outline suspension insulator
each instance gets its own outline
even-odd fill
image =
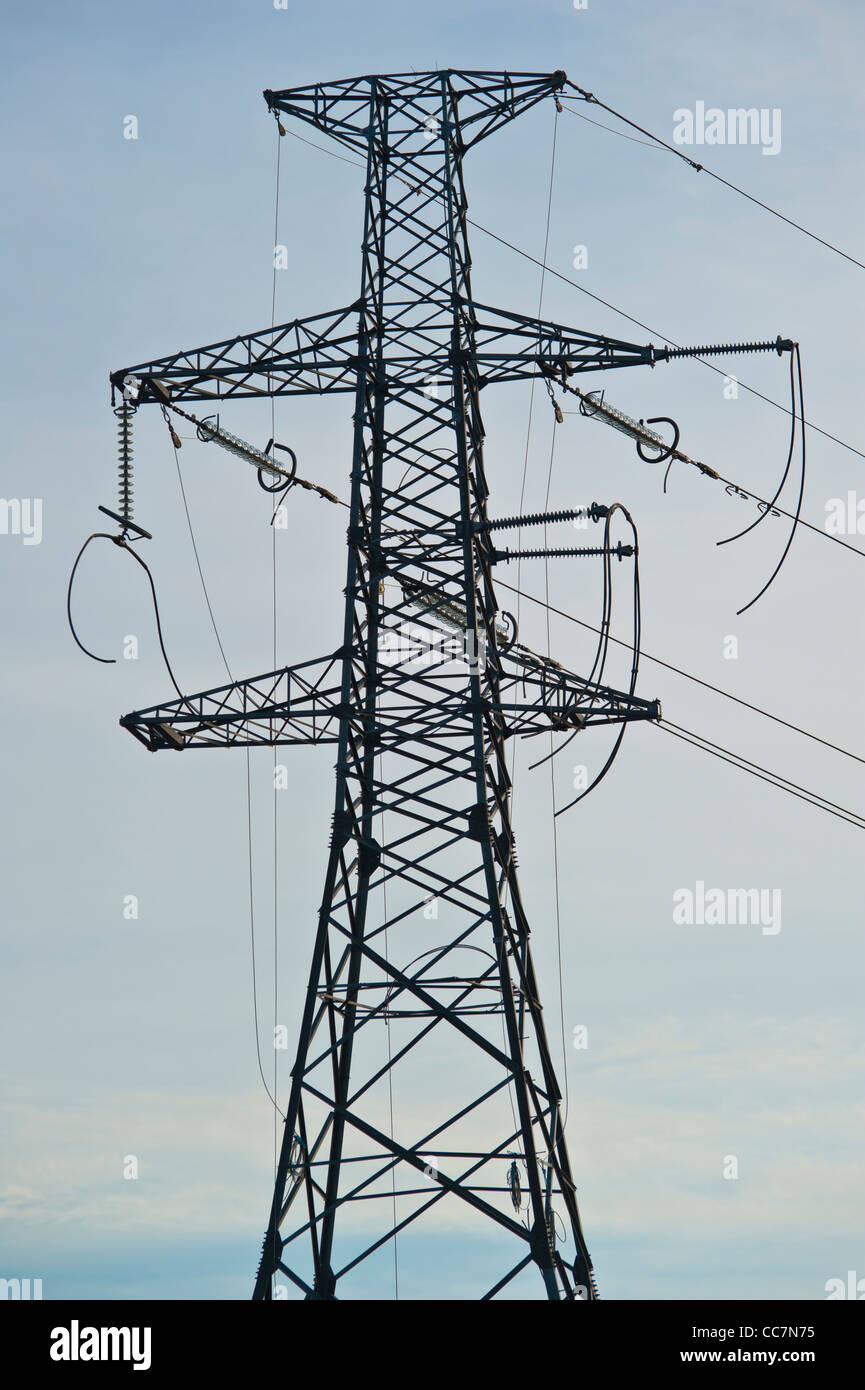
[[[646,458],[645,461],[658,461],[667,452],[667,446],[663,438],[656,432],[649,429],[644,421],[635,419],[604,401],[604,390],[587,393],[576,392],[580,397],[580,413],[589,418],[600,420],[633,439],[658,451],[658,457],[654,460]]]
[[[114,409],[114,413],[118,421],[117,443],[118,447],[118,511],[125,524],[131,521],[133,512],[133,461],[132,426],[133,406],[125,401]]]
[[[198,438],[204,442],[215,442],[229,452],[252,464],[256,468],[280,479],[279,487],[294,481],[297,462],[294,452],[285,446],[275,445],[291,455],[292,467],[288,470],[278,465],[270,454],[255,447],[222,427],[218,421],[218,417],[209,417],[196,422]],[[275,443],[271,439],[268,448]]]
[[[521,1207],[521,1184],[518,1166],[515,1160],[511,1164],[508,1171],[508,1185],[510,1189],[512,1204],[515,1210],[519,1211]]]

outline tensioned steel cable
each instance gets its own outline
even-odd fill
[[[278,1023],[278,912],[279,896],[277,748],[274,743],[272,764],[273,796],[272,820],[273,826],[273,843],[272,848],[273,870],[272,894],[273,899],[273,988],[274,1042]],[[277,249],[279,237],[281,138],[277,128],[274,208],[273,259],[271,309],[271,329],[275,326],[277,286]],[[277,665],[278,617],[276,527],[271,525],[272,575],[272,642],[273,670]],[[273,1155],[275,1180],[278,1170],[279,1141],[277,1111],[273,1111]],[[278,1050],[273,1046],[273,1095],[278,1094],[277,1067]],[[275,396],[271,393],[271,438],[275,440]],[[272,379],[268,377],[268,390]]]
[[[759,507],[783,516],[819,536],[838,544],[865,559],[865,551],[851,544],[835,533],[831,533],[783,508],[776,500],[771,503],[764,498],[748,490],[713,469],[706,474],[706,465],[702,465],[694,460],[689,460],[690,465],[697,468],[703,475],[723,484],[728,494],[744,497],[757,503]],[[564,415],[582,415],[582,411],[564,410]],[[671,462],[686,461],[679,458],[679,451],[675,451]],[[766,510],[760,514],[766,516]]]
[[[641,657],[737,704],[852,760],[865,766],[865,758],[759,706],[642,649]],[[501,579],[496,579],[496,585],[542,608],[548,608],[553,613],[602,637],[604,632],[594,625],[509,584]],[[608,641],[632,650],[632,643],[608,634]],[[348,504],[337,498],[340,505],[346,508]]]
[[[818,793],[794,783],[778,774],[695,733],[663,719],[654,724],[705,751],[732,763],[736,767],[776,786],[780,789],[860,828],[865,829],[865,816],[840,806]],[[762,709],[727,692],[641,651],[641,656],[692,680],[785,726],[860,762],[865,760],[850,752],[779,718]],[[593,631],[598,629],[525,593],[526,599],[543,607],[550,607],[551,611]],[[610,640],[629,648],[633,645],[610,636]],[[503,583],[504,588],[513,588]],[[564,807],[560,813],[570,807]]]
[[[257,1063],[264,1089],[277,1114],[282,1115],[274,1095],[271,1091],[263,1070],[260,1046],[260,1029],[257,996],[257,978],[255,940],[255,928],[251,794],[250,749],[246,748],[247,836],[251,962],[253,993],[253,1006]],[[234,677],[227,659],[213,610],[201,563],[177,451],[175,446],[174,455],[178,478],[188,529],[201,585],[210,620],[223,663],[230,681],[234,684]]]
[[[865,758],[845,748],[769,711],[763,707],[734,694],[646,651],[641,649],[641,658],[660,666],[698,685],[772,721],[808,739],[865,766]],[[596,634],[603,638],[604,632],[596,626],[538,598],[524,591],[519,591],[504,580],[496,579],[497,586],[523,598],[528,601]],[[609,641],[632,650],[632,643],[608,634]],[[206,587],[199,563],[199,572],[206,597]],[[208,607],[213,625],[219,639],[209,602]]]
[[[820,795],[798,785],[710,740],[662,719],[655,726],[677,738],[732,765],[738,769],[767,782],[790,795],[805,801],[819,809],[860,829],[865,830],[865,817],[827,800]]]
[[[554,186],[558,124],[558,109],[554,116],[549,178],[546,206],[544,244],[538,298],[537,318],[542,310],[551,223],[551,215]],[[525,496],[533,421],[536,378],[532,377],[530,386],[525,446],[522,471],[519,510],[522,515]],[[515,749],[509,771],[511,779],[511,798],[515,787],[517,771]],[[508,1095],[514,1127],[518,1127],[512,1088],[508,1087]],[[517,559],[517,584],[518,590],[523,559]],[[503,1044],[506,1040],[506,1029],[504,1016],[501,1017]],[[509,850],[509,868],[513,857],[514,849],[512,844]],[[518,597],[516,621],[518,628],[520,616]],[[567,1076],[564,1083],[567,1087]]]
[[[629,119],[574,83],[568,82],[568,86],[572,87],[587,102],[597,105],[641,134],[647,136],[656,147],[661,147],[672,153],[697,172],[704,172],[710,177],[805,235],[859,268],[865,270],[865,264],[797,222],[716,173]],[[563,103],[564,109],[582,118],[581,113]],[[604,126],[614,134],[621,133]]]
[[[670,337],[653,328],[547,264],[545,271],[570,286],[656,337],[661,338],[672,347],[683,346]],[[537,265],[541,265],[537,258],[503,237],[467,217],[467,222],[481,232]],[[865,452],[809,420],[805,420],[805,426],[865,460]],[[738,386],[787,415],[792,414],[789,408],[744,382],[741,378],[736,378]],[[701,356],[690,359],[724,377],[728,375],[724,370]]]
[[[547,259],[549,247],[552,201],[553,196],[558,125],[558,110],[555,111],[546,213],[544,248],[538,298],[537,318],[540,319],[543,302]],[[520,492],[519,513],[523,513],[530,447],[535,389],[537,377],[531,378],[526,437]],[[517,587],[520,588],[521,558],[517,563]],[[519,624],[520,613],[518,605],[517,614],[517,624]],[[518,545],[522,533],[518,530]]]
[[[775,722],[809,739],[864,765],[865,758],[776,715],[761,707],[731,693],[647,652],[642,649],[641,658],[656,664]],[[552,613],[600,635],[599,628],[558,608],[547,604],[542,600],[523,591],[522,597],[541,607],[549,607]],[[630,649],[633,644],[610,635],[609,640],[619,645]],[[497,586],[515,592],[514,587],[498,579]]]
[[[614,314],[641,328],[656,338],[661,338],[672,347],[681,347],[681,343],[676,342],[657,328],[651,328],[648,324],[628,313],[612,302],[586,288],[574,279],[549,265],[520,246],[516,246],[514,242],[510,242],[506,236],[499,236],[498,232],[491,231],[491,227],[484,227],[483,222],[476,222],[472,217],[467,217],[466,221],[471,227],[507,247],[518,255],[529,261],[565,284],[571,286],[589,299],[594,299],[595,303],[602,304]],[[822,425],[815,424],[813,420],[804,420],[807,428],[839,445],[850,453],[855,453],[859,459],[865,459],[865,450],[856,448],[838,435],[833,435],[831,430],[823,430]],[[328,154],[335,160],[341,160],[343,164],[353,164],[357,168],[365,168],[359,160],[354,160],[327,148],[327,146],[319,145],[313,140],[307,140],[305,135],[300,135],[295,131],[286,131],[292,138],[310,146],[314,150],[320,150],[321,154]],[[773,400],[772,396],[763,395],[763,391],[758,391],[757,386],[750,386],[747,382],[737,376],[737,384],[746,391],[776,409],[789,416],[790,412],[789,406],[784,406],[780,400]],[[701,367],[705,367],[722,377],[726,377],[727,373],[722,367],[716,367],[714,361],[706,361],[705,357],[694,357],[693,361],[698,361]],[[829,539],[838,539],[830,535]],[[829,535],[829,531],[822,534]],[[852,545],[850,549],[856,549]],[[807,524],[802,521],[801,525]]]
[[[562,946],[557,815],[554,760],[552,756],[554,749],[554,735],[551,727],[549,740],[550,746],[550,794],[551,798],[555,909],[558,979],[562,1049],[562,1060],[564,1091],[564,1104],[561,1124],[562,1130],[566,1128],[569,1110],[569,1087],[564,1010]],[[556,434],[558,423],[554,418],[551,442],[544,508],[549,513],[552,478],[555,456]],[[546,616],[547,659],[552,657],[550,611],[548,606]],[[546,598],[549,604],[549,557],[545,556],[544,562]],[[545,522],[543,529],[543,549],[547,549],[547,526]]]

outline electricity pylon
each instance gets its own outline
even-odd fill
[[[477,1239],[478,1266],[464,1275],[479,1297],[492,1297],[534,1265],[541,1297],[594,1299],[596,1290],[583,1234],[516,870],[506,751],[513,736],[659,718],[659,704],[597,684],[519,646],[497,612],[493,568],[514,553],[494,549],[484,461],[480,393],[491,384],[645,365],[698,351],[642,346],[487,307],[472,297],[463,158],[474,145],[563,87],[566,76],[446,71],[367,77],[264,94],[271,113],[298,118],[363,156],[366,174],[360,297],[344,308],[118,371],[110,379],[135,404],[352,392],[355,404],[344,631],[339,645],[325,656],[128,715],[120,722],[151,750],[328,743],[336,747],[336,787],[331,843],[269,1220],[253,1297],[268,1300],[282,1275],[310,1299],[364,1293],[364,1264],[393,1239],[428,1233],[428,1253],[460,1223],[460,1240]],[[421,638],[408,654],[396,645],[410,622]],[[442,649],[443,623],[458,634]]]

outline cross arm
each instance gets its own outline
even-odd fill
[[[562,70],[550,74],[439,70],[431,72],[369,76],[275,91],[268,89],[262,93],[270,111],[299,119],[364,156],[370,143],[370,100],[392,109],[397,144],[413,126],[427,126],[433,109],[441,103],[443,88],[448,92],[451,138],[461,151],[465,151],[527,109],[564,88],[568,78]],[[423,171],[423,161],[418,161],[418,171]],[[379,137],[373,126],[373,140]]]
[[[160,704],[125,716],[119,722],[151,751],[240,746],[309,745],[337,742],[341,692],[341,652]]]
[[[617,724],[632,720],[660,720],[661,705],[579,676],[548,656],[539,655],[521,644],[507,641],[507,629],[496,623],[484,638],[470,648],[484,653],[481,670],[494,659],[497,669],[497,698],[491,699],[488,693],[480,697],[483,712],[504,723],[508,734],[527,734],[550,730],[576,730],[599,725]],[[441,631],[435,620],[447,627],[467,632],[465,605],[428,586],[401,580],[404,594],[412,605],[426,610],[420,627],[430,633]],[[435,716],[455,721],[470,715],[473,706],[462,688],[455,690],[447,702],[437,701]],[[408,644],[405,655],[408,671],[405,680],[411,680],[412,663],[422,660],[422,643]],[[430,651],[435,650],[438,644],[430,638]],[[494,653],[489,645],[495,641]]]
[[[565,326],[555,322],[508,312],[472,301],[463,301],[463,309],[477,349],[466,355],[477,361],[480,384],[521,380],[540,376],[566,378],[576,373],[666,362],[677,358],[710,356],[761,351],[774,351],[780,354],[793,348],[793,343],[779,337],[770,341],[695,347],[657,347],[653,344],[638,344]]]
[[[342,706],[342,651],[331,655],[159,704],[124,716],[119,723],[151,751],[203,748],[333,744],[338,742],[340,718],[359,718],[361,712]],[[550,730],[568,730],[662,717],[659,704],[581,678],[552,660],[517,647],[500,656],[502,671],[497,702],[483,701],[489,715],[504,719],[509,734],[527,734]],[[429,710],[410,701],[388,719],[381,715],[383,729],[390,723],[396,739],[428,735]],[[450,724],[452,734],[471,716],[471,702],[457,691],[437,703],[434,725]]]
[[[499,689],[500,709],[507,722],[509,733],[523,735],[550,730],[569,730],[641,720],[660,720],[661,714],[660,701],[646,700],[619,690],[584,679],[563,667],[551,658],[540,656],[518,645],[501,656],[502,676]]]
[[[141,383],[139,402],[161,399],[160,392],[148,386],[151,380],[158,381],[174,401],[215,401],[262,396],[319,394],[354,391],[357,364],[358,314],[363,306],[357,303],[338,310],[312,316],[111,372],[112,393],[122,390],[124,379],[131,375]]]

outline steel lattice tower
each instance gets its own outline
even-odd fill
[[[151,750],[328,743],[336,748],[336,787],[331,843],[272,1205],[253,1297],[272,1298],[274,1276],[284,1276],[310,1299],[351,1295],[364,1262],[394,1237],[464,1225],[499,1234],[476,1295],[490,1298],[534,1262],[541,1297],[596,1297],[580,1218],[515,865],[507,741],[522,734],[660,717],[659,705],[592,683],[508,641],[498,616],[492,570],[500,558],[489,531],[480,396],[490,384],[646,364],[687,353],[624,342],[481,306],[472,297],[463,160],[471,147],[562,87],[566,76],[447,71],[356,79],[264,94],[271,112],[300,119],[364,156],[366,173],[361,292],[351,306],[112,373],[113,389],[136,378],[137,402],[217,401],[276,395],[355,393],[344,632],[340,645],[326,656],[128,715],[121,722]],[[437,645],[444,621],[465,630],[469,659],[431,664],[397,658],[395,636],[408,621]],[[393,1133],[387,1109],[391,1084],[395,1103]]]

